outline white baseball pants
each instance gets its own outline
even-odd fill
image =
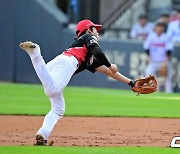
[[[45,140],[47,140],[55,125],[58,121],[63,115],[65,110],[65,102],[63,96],[63,90],[66,86],[70,80],[72,76],[76,70],[78,65],[78,63],[77,59],[73,56],[66,56],[62,54],[56,57],[52,60],[46,64],[45,63],[40,53],[40,51],[39,47],[35,50],[39,50],[34,52],[39,53],[35,57],[30,55],[32,63],[37,74],[44,88],[45,94],[49,97],[51,104],[51,109],[47,115],[45,117],[42,126],[38,131],[37,134],[43,136]]]
[[[171,93],[173,92],[172,87],[172,79],[171,74],[172,76],[171,71],[172,71],[171,64],[172,63],[168,62],[168,68],[167,77],[166,77],[164,82],[165,92],[167,93]],[[156,76],[158,70],[162,65],[162,63],[160,62],[153,62],[151,61],[148,65],[146,69],[146,76],[150,75],[154,75]]]

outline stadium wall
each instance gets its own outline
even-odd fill
[[[50,7],[46,7],[46,3],[43,5],[37,0],[1,0],[0,3],[0,34],[1,32],[0,41],[0,79],[3,80],[17,82],[35,82],[39,81],[33,69],[28,55],[22,52],[19,47],[19,43],[27,40],[31,40],[40,44],[43,51],[42,55],[45,59],[45,61],[49,61],[51,59],[63,49],[63,39],[62,25],[61,20],[65,21],[65,17],[60,18],[63,15],[59,14],[59,19],[53,15],[53,11],[47,8],[51,7],[49,3],[47,3]]]
[[[63,28],[63,24],[55,18],[43,7],[36,0],[32,1],[26,0],[2,0],[0,3],[0,22],[1,26],[0,31],[1,35],[0,40],[0,81],[6,81],[22,83],[39,83],[39,80],[36,75],[31,63],[30,59],[26,53],[22,51],[19,47],[19,43],[26,40],[31,40],[41,45],[42,55],[47,62],[57,55],[64,51],[71,44],[73,40],[74,34],[70,30]],[[138,42],[133,42],[129,40],[125,41],[113,39],[108,39],[106,40],[101,40],[100,44],[103,50],[112,63],[117,64],[121,73],[133,79],[144,76],[144,73],[146,65],[146,55],[143,50],[142,43]],[[100,73],[93,74],[87,71],[83,72],[73,76],[72,80],[70,81],[70,85],[83,86],[103,87],[110,88],[120,88],[125,89],[130,88],[124,84],[111,79]],[[173,84],[175,92],[180,92],[180,51],[179,53],[180,48],[176,47],[173,53],[172,59],[173,69]]]

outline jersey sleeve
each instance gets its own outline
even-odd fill
[[[85,45],[88,49],[92,46],[97,45],[99,46],[97,38],[93,35],[91,34],[86,34],[82,36],[82,40],[83,40]]]
[[[75,72],[74,74],[76,74],[85,70],[86,69],[92,73],[95,73],[96,72],[96,68],[97,68],[103,65],[103,64],[98,61],[95,57],[93,57],[93,61],[92,64],[87,67],[87,64],[84,62],[81,63],[81,64]]]
[[[105,55],[102,51],[99,45],[96,37],[90,34],[86,34],[86,37],[84,37],[84,41],[87,48],[89,52],[93,55],[94,55],[97,60],[98,61],[103,65],[107,66],[108,67],[112,66],[111,65],[111,64],[108,60]]]
[[[137,34],[136,31],[137,31],[136,28],[137,30],[137,25],[135,25],[137,24],[133,25],[131,31],[130,32],[130,36],[131,38],[135,38]]]
[[[93,59],[93,63],[86,69],[89,71],[93,73],[97,72],[96,71],[96,67],[97,68],[103,65],[103,64],[98,61],[94,56]]]
[[[149,35],[145,41],[143,45],[143,47],[146,51],[147,50],[151,47],[150,46],[152,35]]]
[[[172,51],[174,48],[172,41],[169,41],[167,34],[166,37],[166,47],[165,45],[166,51]]]
[[[173,24],[171,22],[168,26],[167,30],[167,34],[170,40],[172,40],[173,35],[174,31],[173,28]]]

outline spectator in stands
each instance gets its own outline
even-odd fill
[[[138,19],[138,22],[134,24],[132,28],[130,33],[130,37],[133,39],[145,40],[147,38],[148,34],[152,32],[153,31],[153,27],[154,27],[153,23],[149,22],[148,23],[147,16],[145,15],[140,15]]]
[[[178,10],[176,14],[177,18],[177,20],[175,20],[169,23],[168,30],[167,28],[167,33],[170,39],[174,44],[179,45],[180,45],[180,10]]]
[[[165,26],[165,30],[163,31],[167,32],[168,25],[170,20],[170,15],[167,13],[163,13],[159,16],[161,17],[157,20],[157,23],[163,23]]]
[[[176,20],[177,20],[177,11],[173,10],[172,12],[171,10],[170,17],[170,22]]]
[[[169,40],[167,34],[165,33],[164,32],[165,25],[162,23],[157,23],[155,27],[155,32],[152,32],[147,38],[144,43],[144,49],[146,50],[148,57],[148,65],[146,69],[146,76],[150,75],[154,75],[159,77],[159,78],[163,79],[163,84],[161,83],[161,84],[159,83],[160,86],[162,84],[162,85],[164,88],[166,93],[171,93],[172,91],[171,71],[170,55],[172,50],[173,50],[173,45]],[[162,75],[161,70],[165,68],[164,72]]]

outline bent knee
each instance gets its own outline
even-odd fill
[[[54,97],[58,95],[60,95],[62,88],[54,86],[51,88],[44,89],[46,96],[48,96],[50,98]]]
[[[46,96],[50,98],[56,96],[57,94],[58,93],[53,91],[47,90],[45,90],[45,92]]]

